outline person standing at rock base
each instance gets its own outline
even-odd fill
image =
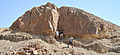
[[[59,35],[59,31],[56,31],[55,39],[58,39]]]
[[[68,49],[70,44],[71,44],[73,49],[73,37],[71,37],[69,38]]]
[[[64,32],[63,34],[63,29],[62,29],[59,34],[60,42],[60,44],[63,38]]]

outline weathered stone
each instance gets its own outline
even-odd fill
[[[27,53],[23,52],[18,52],[14,55],[25,55]]]
[[[55,49],[54,52],[57,52],[59,50]]]
[[[35,55],[39,54],[38,53],[37,50],[33,51],[33,54]]]
[[[95,33],[96,29],[96,28],[92,20],[90,20],[90,19],[87,15],[83,14],[83,11],[79,9],[70,7],[61,7],[59,10],[60,14],[59,25],[59,29],[62,29],[63,28],[65,34],[75,35],[79,34],[83,35],[90,34],[95,34],[96,32]]]
[[[86,12],[80,9],[72,7],[61,7],[60,9],[59,7],[60,18],[59,16],[59,21],[58,26],[59,24],[58,28],[59,30],[63,29],[64,31],[64,33],[65,35],[76,36],[88,38],[93,37],[101,38],[102,37],[107,37],[111,35],[111,31],[113,33],[117,33],[116,36],[118,34],[116,31],[112,31],[118,29],[117,31],[119,30],[120,32],[120,27],[119,27],[116,25],[111,23],[99,18],[100,17],[97,17],[92,14]]]
[[[19,41],[28,40],[33,38],[33,36],[27,36],[15,34],[0,34],[0,39],[8,40],[18,42]]]
[[[19,31],[35,33],[36,35],[36,33],[43,34],[47,34],[54,35],[55,31],[57,30],[61,30],[63,29],[65,36],[73,36],[88,38],[100,38],[112,36],[116,36],[120,34],[120,27],[116,25],[102,19],[98,17],[94,16],[94,15],[77,8],[71,7],[65,7],[57,8],[54,4],[48,3],[46,5],[38,6],[40,7],[35,7],[30,10],[26,11],[25,14],[18,18],[10,27],[10,29]]]
[[[55,37],[49,36],[44,40],[48,43],[53,44],[57,41],[53,38]]]
[[[30,53],[26,53],[25,55],[30,55]]]
[[[30,10],[26,11],[24,15],[18,18],[10,27],[10,29],[15,30],[27,32],[37,33],[44,34],[49,34],[53,35],[57,28],[57,24],[59,16],[58,12],[57,11],[58,8],[53,4],[47,3],[48,4],[39,7],[35,7]]]
[[[120,38],[113,38],[112,40],[111,38],[111,43],[119,43],[120,42]]]
[[[7,28],[0,28],[0,33],[5,31],[9,31],[9,29]]]
[[[87,47],[89,51],[90,50],[93,50],[100,53],[105,53],[109,51],[109,50],[110,49],[105,46],[99,43],[96,43]]]
[[[113,52],[120,53],[120,47],[114,47],[116,48],[112,48],[108,51]]]

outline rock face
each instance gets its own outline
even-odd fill
[[[68,36],[66,35],[81,37],[86,37],[84,38],[92,37],[99,38],[111,36],[118,36],[120,33],[120,27],[116,25],[104,20],[99,18],[99,17],[94,16],[94,15],[77,8],[71,7],[65,7],[57,8],[54,4],[48,3],[45,5],[43,5],[39,7],[35,7],[30,10],[25,12],[25,14],[18,18],[10,27],[10,29],[15,30],[26,32],[38,33],[43,34],[47,34],[54,35],[54,33],[56,30],[60,30],[63,29],[65,35]]]
[[[97,17],[91,14],[77,8],[71,7],[61,7],[59,10],[60,15],[59,20],[59,28],[57,29],[63,29],[65,34],[71,35],[74,36],[78,35],[76,36],[88,36],[86,37],[90,36],[99,37],[97,38],[102,37],[106,37],[112,35],[112,33],[115,33],[118,32],[118,29],[120,31],[120,28],[120,27],[119,27],[116,25],[111,23],[99,18],[100,17]],[[116,34],[117,36],[118,33]],[[119,31],[119,33],[120,35],[120,33]],[[113,31],[114,30],[116,31]]]
[[[76,8],[66,7],[61,7],[59,10],[60,14],[59,25],[59,29],[62,29],[63,28],[65,34],[74,35],[81,35],[94,34],[92,35],[97,34],[96,32],[97,30],[94,22],[93,21],[88,15],[84,14],[82,10]]]
[[[53,34],[53,33],[57,28],[58,16],[59,18],[58,14],[59,15],[57,11],[57,7],[53,4],[48,3],[45,5],[43,5],[39,7],[35,7],[30,10],[26,11],[25,14],[20,17],[14,22],[10,28],[10,29],[22,31],[27,32],[37,33],[48,34]]]

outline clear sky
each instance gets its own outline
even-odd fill
[[[120,0],[1,0],[0,3],[0,28],[7,28],[19,17],[23,14],[24,14],[24,12],[30,9],[35,6],[40,6],[46,4],[48,2],[54,3],[55,5],[59,7],[64,6],[76,7],[84,10],[97,16],[102,18],[103,19],[104,19],[120,26]]]

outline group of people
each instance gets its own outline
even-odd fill
[[[59,40],[58,39],[60,40],[60,44],[61,43],[64,36],[63,28],[62,30],[56,31],[56,34],[55,39]],[[70,44],[71,46],[72,44],[72,49],[73,47],[73,37],[71,35],[69,38],[68,49]]]
[[[56,36],[55,37],[56,39],[60,39],[60,43],[62,41],[63,37],[63,29],[60,31],[56,31]]]

